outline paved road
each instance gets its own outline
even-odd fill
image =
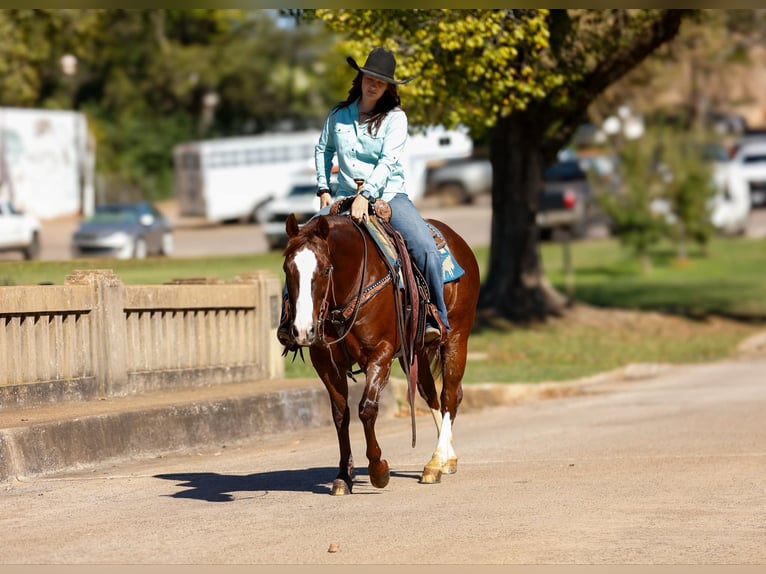
[[[268,251],[268,245],[260,226],[256,224],[208,225],[192,219],[180,217],[173,202],[169,202],[162,207],[176,225],[175,236],[175,255],[187,257],[215,254],[237,254],[262,253]],[[479,198],[475,205],[466,205],[444,208],[426,200],[421,206],[421,211],[425,217],[440,219],[454,228],[473,246],[489,245],[491,229],[491,209],[488,195]],[[41,258],[45,260],[70,260],[69,245],[70,237],[79,222],[74,218],[66,218],[43,223]],[[748,234],[752,237],[766,237],[766,209],[757,209],[751,213]],[[21,260],[21,255],[16,253],[0,253],[0,260]],[[603,229],[591,229],[591,235],[598,237],[603,235]]]
[[[173,201],[160,206],[174,225],[174,255],[184,257],[191,257],[205,255],[232,255],[262,253],[267,252],[269,247],[260,225],[256,224],[209,224],[196,218],[180,217]],[[435,217],[451,225],[462,232],[467,241],[473,245],[488,245],[490,240],[490,210],[487,197],[475,205],[446,208],[424,205],[423,214],[427,217]],[[43,222],[41,260],[71,260],[70,247],[70,238],[79,223],[79,219],[72,217]],[[22,260],[21,254],[14,252],[0,253],[0,260]]]
[[[383,449],[392,467],[392,482],[383,490],[371,488],[364,467],[358,475],[353,496],[341,498],[328,495],[338,455],[332,428],[327,427],[281,436],[254,444],[222,445],[212,450],[134,462],[47,479],[31,479],[3,485],[0,500],[0,563],[5,564],[501,564],[766,564],[766,420],[766,357],[702,366],[676,367],[649,379],[596,384],[583,395],[466,412],[458,418],[454,443],[460,460],[459,472],[436,485],[418,485],[417,476],[434,445],[430,416],[419,417],[418,445],[411,449],[409,418],[387,419],[378,427]],[[351,431],[358,466],[365,467],[360,423],[354,418]],[[327,552],[332,543],[339,551]]]

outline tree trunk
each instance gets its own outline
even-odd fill
[[[567,301],[546,281],[540,257],[536,217],[544,167],[555,160],[558,149],[568,141],[594,98],[636,66],[658,47],[676,36],[683,18],[693,10],[664,10],[634,40],[607,54],[580,81],[566,86],[569,103],[563,106],[551,103],[553,99],[537,101],[498,120],[492,132],[490,142],[490,159],[493,166],[491,239],[488,274],[482,288],[479,304],[481,310],[518,322],[544,320],[550,315],[562,315]]]
[[[541,139],[546,131],[542,126],[543,116],[533,107],[513,114],[498,121],[490,139],[490,158],[493,170],[491,239],[488,275],[483,285],[479,304],[480,308],[516,322],[543,320],[552,314],[562,314],[566,300],[545,279],[539,251],[539,234],[536,222],[543,169],[556,156],[546,157],[546,147]]]

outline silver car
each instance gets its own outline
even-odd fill
[[[303,224],[316,214],[319,209],[320,200],[316,195],[317,188],[315,183],[295,184],[285,197],[274,199],[265,205],[260,214],[264,233],[271,250],[282,248],[287,244],[288,238],[285,227],[285,223],[290,213],[295,214],[299,224]]]
[[[173,248],[173,237],[172,226],[165,216],[148,202],[116,203],[97,206],[93,215],[82,222],[72,237],[72,257],[112,257],[120,259],[128,259],[133,258],[142,259],[149,255],[171,255]]]

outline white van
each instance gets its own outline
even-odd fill
[[[743,167],[742,160],[736,157],[731,160],[721,159],[713,162],[713,174],[718,192],[712,199],[711,212],[711,220],[714,226],[721,232],[728,235],[743,235],[746,231],[752,205],[750,188],[746,173],[747,169]]]

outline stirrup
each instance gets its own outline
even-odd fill
[[[427,324],[424,334],[423,339],[425,345],[429,345],[441,339],[441,330],[437,327]]]

